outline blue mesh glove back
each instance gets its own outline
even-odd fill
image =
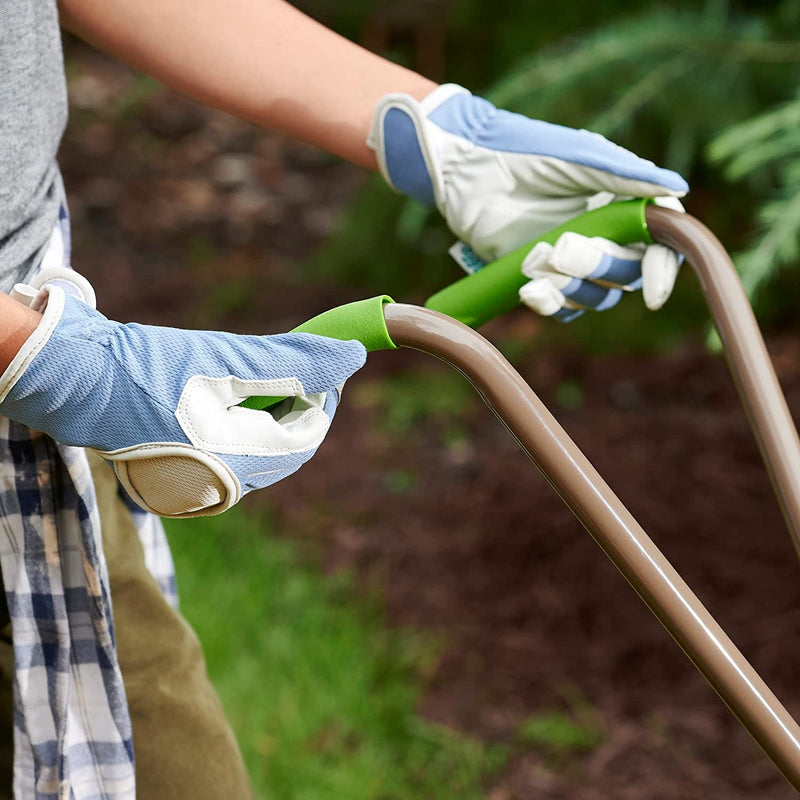
[[[375,150],[381,173],[393,188],[427,205],[435,205],[458,237],[469,246],[480,262],[496,259],[589,209],[623,197],[652,197],[677,209],[689,188],[681,176],[641,158],[594,133],[563,127],[505,111],[453,84],[445,84],[420,101],[406,94],[388,94],[377,103],[368,144]],[[678,258],[673,251],[660,245],[620,248],[603,239],[590,240],[573,234],[566,241],[540,247],[524,270],[530,281],[521,291],[521,300],[539,313],[567,320],[589,309],[603,310],[616,304],[624,291],[642,288],[646,304],[655,310],[669,297],[678,270]]]
[[[44,307],[42,320],[0,379],[0,413],[67,444],[92,448],[111,461],[123,485],[141,506],[162,516],[191,516],[220,513],[253,489],[265,487],[293,473],[314,454],[327,432],[337,406],[341,384],[365,363],[365,349],[359,342],[335,340],[306,334],[248,336],[113,322],[60,287],[50,283],[35,298],[34,307]],[[284,396],[288,398],[271,412],[244,409],[237,404],[252,395]]]

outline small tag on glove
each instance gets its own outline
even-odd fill
[[[470,246],[461,241],[456,241],[448,251],[451,256],[467,274],[473,274],[485,266],[485,262],[475,253]]]

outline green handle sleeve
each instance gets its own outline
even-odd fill
[[[342,340],[359,340],[369,352],[397,348],[388,333],[383,312],[383,304],[395,302],[388,296],[379,296],[370,299],[354,302],[328,310],[298,326],[293,332],[309,333]],[[253,396],[241,403],[243,407],[260,410],[268,409],[285,399],[281,397],[269,397]]]
[[[448,315],[473,328],[477,328],[486,322],[511,310],[519,304],[518,290],[529,280],[520,272],[522,261],[538,242],[554,243],[562,233],[570,231],[589,236],[602,236],[623,245],[635,242],[652,242],[645,222],[645,209],[650,200],[641,199],[613,203],[573,219],[482,268],[475,273],[459,280],[430,297],[426,302],[426,307]]]

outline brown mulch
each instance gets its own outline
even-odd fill
[[[420,712],[433,720],[490,740],[512,743],[512,762],[487,790],[489,800],[642,800],[788,798],[793,794],[501,427],[477,401],[458,417],[459,436],[451,436],[454,420],[438,413],[397,436],[385,431],[386,408],[370,394],[370,383],[404,369],[421,384],[441,367],[424,365],[422,355],[380,353],[351,383],[331,436],[311,464],[268,495],[287,535],[313,537],[331,568],[353,567],[365,585],[380,587],[392,623],[425,629],[441,637],[443,653],[433,668]],[[76,265],[95,282],[103,311],[117,319],[257,331],[285,329],[308,309],[320,309],[343,299],[330,284],[304,285],[293,266],[335,226],[338,212],[360,179],[358,171],[299,145],[292,145],[159,90],[143,94],[130,73],[71,44],[73,116],[61,154],[75,223]],[[521,371],[791,711],[799,712],[800,570],[724,364],[695,346],[670,355],[600,359],[559,352],[530,353],[522,362]],[[600,720],[603,740],[589,751],[565,752],[520,744],[518,730],[525,720],[552,709]],[[769,343],[794,411],[800,413],[800,343],[789,333]],[[562,390],[567,383],[583,395],[565,403]]]

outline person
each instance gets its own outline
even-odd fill
[[[454,84],[440,85],[344,40],[281,0],[130,0],[124,3],[68,0],[6,0],[0,31],[0,400],[1,565],[8,610],[0,644],[0,706],[6,716],[0,742],[0,795],[22,798],[244,798],[252,794],[242,760],[207,677],[197,640],[176,610],[169,552],[157,517],[220,513],[248,493],[290,475],[312,456],[329,429],[343,384],[365,361],[361,344],[301,334],[260,337],[115,323],[96,311],[92,287],[69,267],[69,220],[55,157],[67,114],[59,25],[202,102],[381,172],[394,189],[438,209],[475,260],[490,260],[597,204],[622,197],[654,197],[674,206],[689,188],[682,178],[597,136],[510,114]],[[521,300],[537,312],[565,321],[613,306],[624,292],[642,288],[646,305],[656,309],[667,299],[679,267],[675,253],[659,245],[620,247],[603,239],[564,234],[554,246],[538,245],[526,261]],[[289,397],[270,413],[241,407],[252,394]]]

